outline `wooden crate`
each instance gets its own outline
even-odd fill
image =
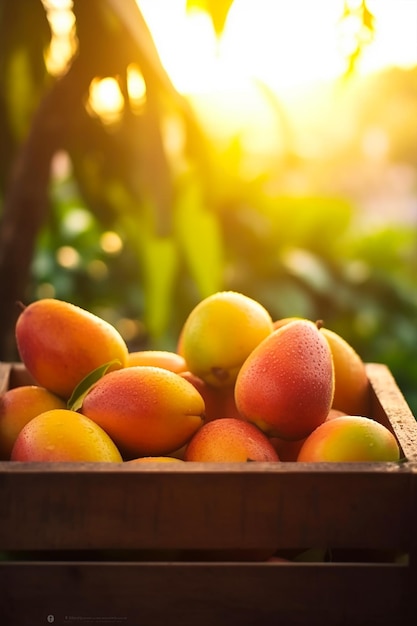
[[[280,463],[143,465],[0,463],[0,625],[11,626],[94,624],[133,626],[175,625],[190,626],[332,625],[397,625],[413,623],[417,614],[417,425],[389,370],[383,364],[366,365],[372,389],[372,416],[391,428],[400,443],[404,459],[401,463],[328,464]],[[0,390],[27,382],[26,372],[20,365],[0,364]],[[255,555],[272,547],[286,560],[257,560]],[[303,561],[293,559],[303,551]]]

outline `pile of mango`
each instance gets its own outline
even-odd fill
[[[190,312],[179,334],[176,351],[151,350],[131,351],[116,328],[96,315],[68,302],[49,298],[41,299],[23,307],[16,324],[16,341],[21,360],[34,383],[7,390],[0,398],[0,458],[13,461],[62,461],[138,463],[152,461],[167,462],[388,461],[399,461],[400,453],[398,442],[389,429],[371,418],[370,389],[364,362],[348,342],[320,322],[296,317],[274,320],[262,304],[244,294],[232,291],[221,291],[200,301]]]

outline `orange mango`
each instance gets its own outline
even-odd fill
[[[354,415],[371,416],[370,385],[363,360],[350,344],[342,336],[327,328],[322,326],[321,331],[328,342],[332,353],[335,375],[335,386],[333,402],[333,407],[348,414]]]
[[[116,361],[109,369],[118,369],[125,365],[128,352],[127,346],[118,331],[112,325],[95,315],[75,305],[56,299],[45,298],[34,302],[24,308],[17,321],[15,329],[17,345],[21,359],[37,383],[64,399],[68,399],[77,385],[93,370],[112,361]]]
[[[275,461],[279,460],[277,453],[266,435],[251,423],[235,418],[223,418],[208,422],[199,429],[189,442],[184,455],[185,461],[209,462],[236,462],[259,461]]]
[[[166,369],[152,366],[133,366],[106,374],[88,391],[82,403],[81,412],[105,429],[121,450],[126,460],[141,456],[163,456],[183,446],[200,427],[203,421],[204,409],[204,402],[202,397],[193,385],[177,374]]]
[[[131,366],[148,365],[160,367],[167,369],[176,373],[180,373],[187,370],[187,365],[183,356],[175,352],[162,350],[142,350],[129,352],[127,357],[126,366]]]
[[[0,459],[9,460],[13,446],[19,433],[28,422],[39,414],[51,409],[59,408],[66,409],[66,404],[63,400],[46,389],[35,385],[23,385],[8,390],[0,396]]]
[[[200,393],[204,400],[205,406],[204,421],[207,422],[216,419],[226,417],[240,417],[235,403],[233,386],[221,387],[215,387],[210,385],[200,378],[188,371],[179,374],[191,383]]]
[[[77,412],[66,409],[53,409],[38,415],[25,425],[18,435],[12,450],[11,461],[40,462],[122,462],[122,458],[118,449],[107,433],[91,420]]]
[[[318,427],[307,437],[300,450],[297,461],[306,462],[383,462],[387,461],[398,462],[400,457],[400,451],[398,443],[395,437],[388,428],[368,417],[345,415],[327,421]]]

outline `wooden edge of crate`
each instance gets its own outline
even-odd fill
[[[372,413],[375,418],[390,427],[398,440],[405,457],[409,461],[417,461],[417,422],[395,380],[387,365],[376,363],[367,363],[366,367],[368,378],[370,382],[371,391]]]
[[[36,384],[34,380],[27,371],[23,363],[13,362],[14,363],[6,362],[0,362],[0,395],[9,389],[28,384]]]

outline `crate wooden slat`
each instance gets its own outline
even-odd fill
[[[193,467],[170,468],[150,467],[140,471],[133,467],[112,468],[100,465],[94,468],[64,464],[59,468],[32,467],[11,463],[0,465],[0,485],[1,503],[8,515],[0,517],[0,548],[19,550],[49,549],[184,548],[247,548],[275,546],[285,548],[331,545],[335,547],[405,547],[410,532],[409,517],[412,472],[405,464],[340,467],[322,466],[314,470],[303,464],[280,464],[277,468],[265,464],[249,464],[242,467],[197,464]]]
[[[407,617],[403,610],[407,605],[407,573],[405,567],[369,564],[338,564],[204,563],[82,563],[47,563],[41,564],[4,565],[1,572],[1,582],[6,584],[7,606],[3,623],[12,626],[45,624],[47,615],[55,616],[54,626],[68,626],[71,617],[82,619],[81,623],[101,623],[100,618],[110,617],[118,618],[104,623],[128,626],[166,624],[186,626],[229,626],[233,624],[256,626],[267,624],[338,626],[355,624],[386,626],[401,625]],[[96,619],[87,622],[89,616]]]
[[[154,626],[165,623],[206,625],[280,623],[287,625],[406,624],[417,611],[417,424],[388,369],[382,364],[367,364],[372,396],[372,416],[388,426],[398,439],[404,458],[402,463],[320,464],[285,463],[144,465],[0,463],[0,548],[5,556],[0,565],[0,623],[15,626],[47,623],[47,615],[54,615],[54,624],[101,623]],[[198,562],[183,555],[214,550],[260,550],[272,548],[285,556],[290,551],[312,548],[333,550],[335,562]],[[22,365],[0,364],[0,390],[30,382]],[[150,550],[159,555],[157,560],[147,561]],[[106,616],[115,619],[104,623]]]

